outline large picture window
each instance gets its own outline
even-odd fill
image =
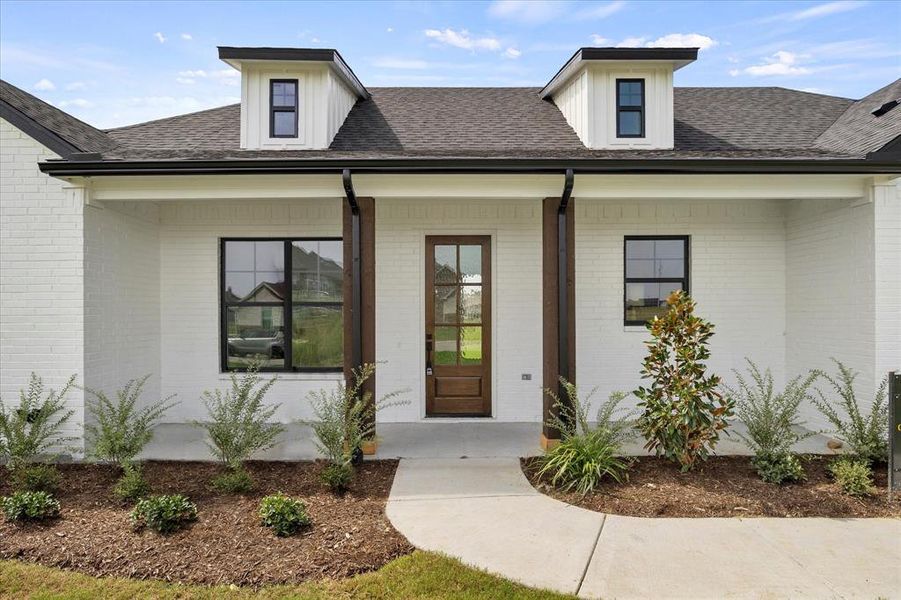
[[[224,371],[246,368],[254,359],[260,361],[262,371],[340,371],[343,367],[343,247],[341,239],[222,239],[221,244],[221,309],[222,335],[221,364]]]
[[[666,298],[675,290],[689,291],[689,238],[685,236],[626,236],[624,240],[624,325],[644,325],[656,316],[662,316],[666,311]]]

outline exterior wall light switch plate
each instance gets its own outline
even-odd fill
[[[529,381],[533,378],[532,377],[530,373],[525,373],[521,375],[521,379],[524,381]]]

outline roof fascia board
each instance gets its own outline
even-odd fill
[[[664,174],[728,174],[751,173],[812,174],[886,174],[901,173],[901,160],[833,159],[792,160],[782,159],[519,159],[287,159],[241,160],[231,159],[220,161],[46,161],[38,164],[42,172],[58,177],[86,176],[146,175],[259,174],[294,173],[324,174],[339,173],[348,168],[358,173],[413,173],[436,174],[515,173],[561,173],[571,168],[577,173]]]
[[[64,158],[68,158],[82,150],[61,137],[51,130],[38,123],[16,108],[5,101],[0,99],[0,116],[47,148]]]

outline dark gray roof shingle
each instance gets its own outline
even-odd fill
[[[80,152],[106,152],[112,150],[116,145],[112,138],[104,132],[89,125],[5,81],[0,80],[0,100],[36,126],[60,138]]]
[[[901,99],[901,78],[884,87],[851,105],[816,139],[816,146],[825,149],[853,154],[863,154],[876,151],[901,135],[901,107],[897,107],[877,118],[871,112],[887,102]]]

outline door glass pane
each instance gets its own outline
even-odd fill
[[[292,362],[294,367],[341,367],[343,363],[343,315],[341,306],[331,307],[302,306],[293,308],[292,317]]]
[[[264,368],[284,368],[284,324],[282,307],[255,307],[227,307],[227,362],[229,368],[240,368],[248,366],[256,358]]]
[[[457,313],[457,304],[458,286],[435,286],[435,323],[446,323],[450,324],[458,322]]]
[[[482,249],[481,245],[460,245],[460,274],[462,283],[482,283]]]
[[[461,299],[462,315],[462,321],[468,323],[480,323],[482,320],[482,290],[481,286],[461,286],[460,288],[462,295]]]
[[[341,241],[302,241],[292,243],[293,296],[295,301],[342,302],[343,298],[343,245]]]
[[[457,280],[457,246],[453,245],[436,245],[434,248],[435,255],[434,274],[435,283],[455,283]]]
[[[460,353],[460,364],[468,364],[466,365],[480,364],[482,359],[482,326],[468,326],[461,328]]]
[[[457,365],[458,343],[458,329],[455,327],[448,327],[435,327],[435,336],[433,358],[435,365]]]

